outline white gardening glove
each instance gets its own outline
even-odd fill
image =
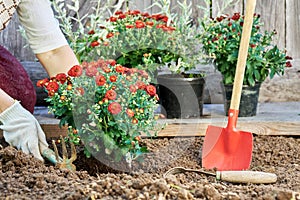
[[[17,100],[15,103],[0,114],[0,121],[1,123],[0,127],[3,131],[3,135],[6,141],[11,145],[16,147],[22,151],[27,154],[31,153],[36,158],[43,161],[41,153],[48,148],[48,146],[45,135],[38,122],[32,114],[24,108],[22,106]]]

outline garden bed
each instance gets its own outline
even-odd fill
[[[6,147],[0,150],[0,199],[215,199],[293,199],[299,199],[300,185],[300,138],[296,136],[268,136],[254,135],[253,159],[251,165],[251,170],[275,173],[278,177],[276,184],[233,184],[216,180],[212,177],[194,173],[177,174],[164,179],[163,174],[170,168],[178,166],[201,169],[201,149],[204,137],[174,137],[154,139],[144,139],[143,141],[150,151],[145,157],[142,163],[134,163],[132,171],[122,172],[103,167],[96,159],[86,159],[82,151],[78,151],[78,158],[75,162],[77,168],[76,172],[58,169],[48,162],[44,164],[10,147]]]

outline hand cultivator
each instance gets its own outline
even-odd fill
[[[170,175],[174,175],[179,173],[192,172],[199,173],[211,176],[215,176],[216,180],[225,181],[233,183],[246,183],[261,184],[274,183],[278,180],[276,174],[257,171],[242,171],[244,170],[238,171],[222,171],[210,172],[202,170],[194,169],[188,169],[181,167],[174,167],[167,171],[164,175],[164,177],[166,177]]]
[[[77,157],[75,145],[71,142],[70,141],[71,152],[71,156],[72,157],[68,158],[68,154],[65,142],[63,137],[61,135],[60,138],[62,146],[62,159],[59,155],[58,150],[56,144],[54,140],[52,140],[54,151],[50,149],[48,149],[43,152],[43,156],[58,167],[58,168],[63,169],[68,169],[72,171],[76,171],[76,167],[73,163],[76,159]]]

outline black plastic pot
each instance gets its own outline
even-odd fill
[[[204,89],[205,81],[203,77],[189,78],[179,75],[169,74],[162,75],[158,75],[157,80],[159,87],[159,93],[160,103],[162,107],[162,114],[165,114],[167,118],[185,118],[200,117],[203,112],[203,93]]]
[[[240,104],[239,111],[239,117],[248,117],[255,116],[257,112],[257,109],[259,94],[261,83],[257,83],[253,86],[244,85],[242,88],[242,91]],[[233,85],[223,85],[224,89],[224,101],[225,99],[224,105],[224,109],[227,116],[230,105],[232,93]]]

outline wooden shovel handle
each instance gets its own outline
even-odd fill
[[[216,174],[216,179],[233,183],[246,183],[261,184],[274,183],[277,181],[277,177],[276,174],[264,172],[254,171],[217,171]]]
[[[253,17],[256,4],[256,0],[247,0],[246,8],[246,12],[242,31],[242,35],[240,45],[237,63],[234,82],[232,95],[231,100],[230,109],[239,110],[239,107],[242,89],[245,70],[247,57],[248,53],[249,44],[251,33],[253,21]]]

